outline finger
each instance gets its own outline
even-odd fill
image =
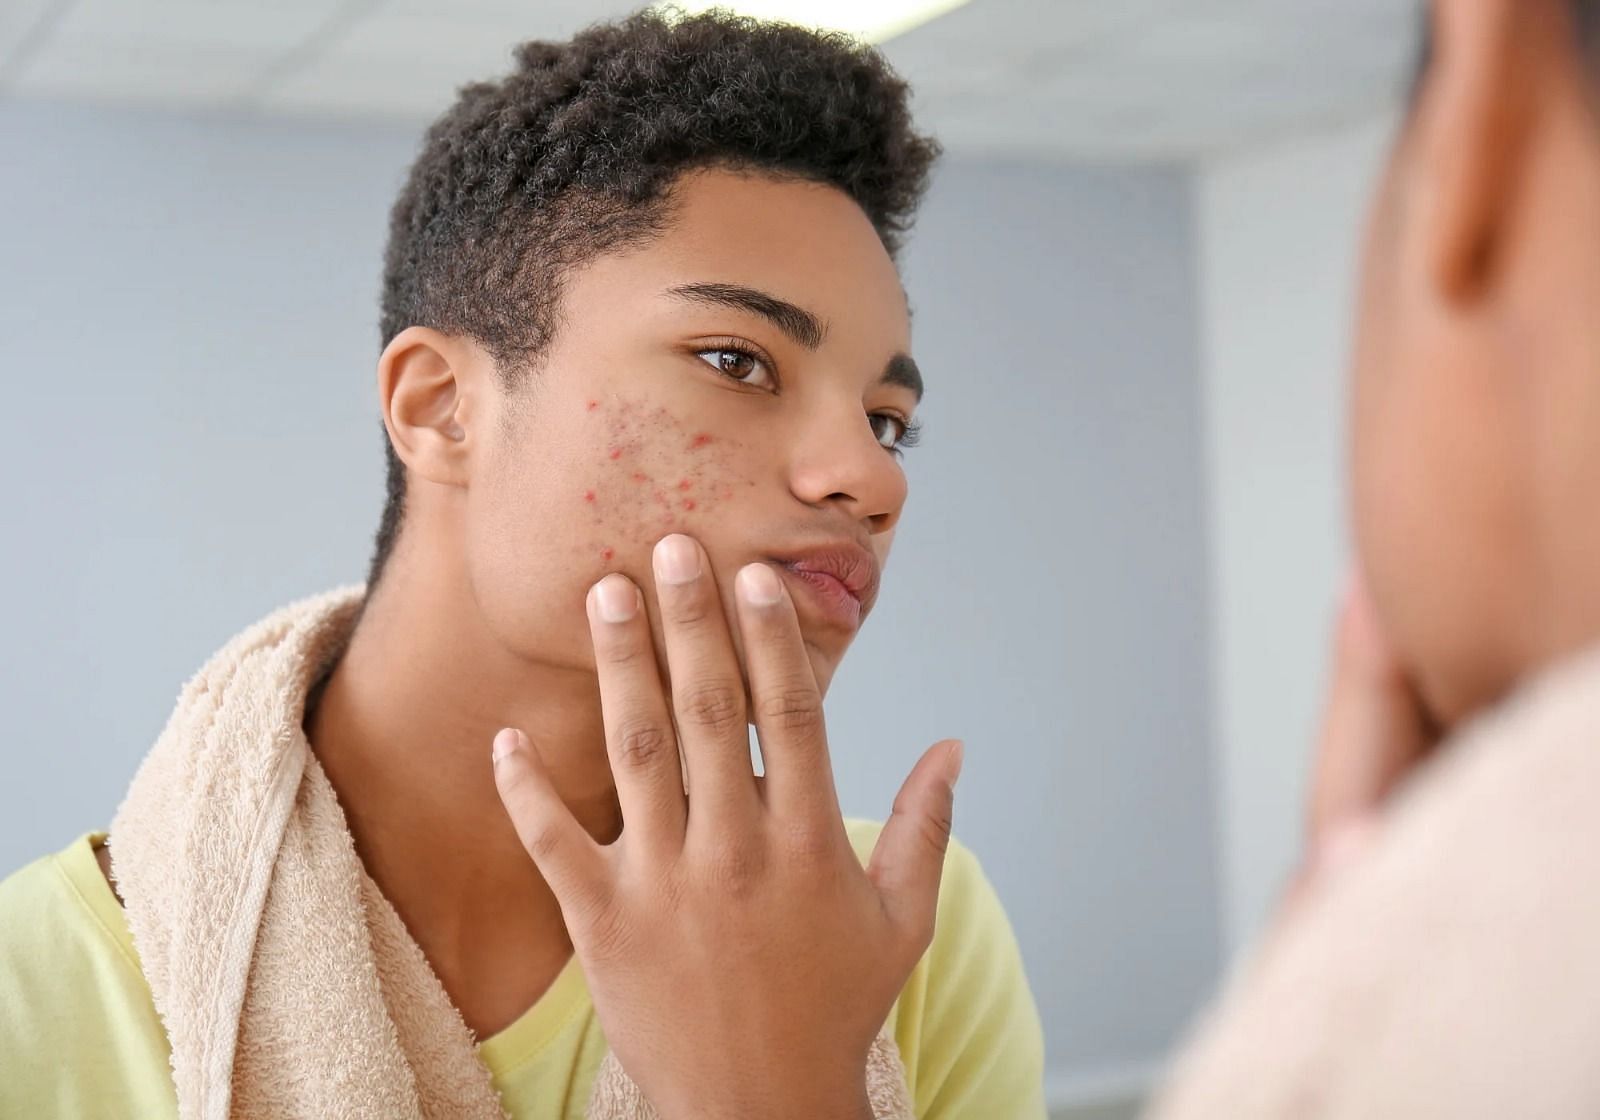
[[[954,788],[962,763],[963,745],[951,739],[934,745],[921,757],[897,795],[891,816],[882,831],[868,865],[868,875],[878,888],[887,911],[897,924],[924,947],[932,936],[940,879],[952,828]]]
[[[565,914],[588,913],[605,902],[609,877],[603,851],[580,825],[555,790],[546,768],[521,731],[508,728],[496,734],[493,747],[493,766],[497,790],[523,846],[554,893]]]
[[[1335,641],[1333,677],[1316,757],[1308,817],[1308,837],[1313,853],[1321,838],[1344,823],[1374,814],[1399,782],[1429,754],[1433,739],[1423,709],[1384,635],[1362,583],[1354,579],[1342,610]]]
[[[653,564],[671,686],[673,711],[688,773],[690,830],[698,819],[711,828],[734,819],[753,820],[758,806],[750,753],[744,682],[715,581],[700,545],[687,536],[674,533],[657,544]]]
[[[775,571],[766,564],[754,563],[739,571],[735,581],[737,610],[754,717],[760,741],[765,776],[764,791],[769,808],[794,823],[824,823],[842,825],[826,740],[821,694],[803,642],[794,606]]]
[[[612,573],[591,588],[587,607],[595,653],[607,749],[624,823],[624,836],[639,840],[642,850],[664,854],[681,848],[687,814],[678,746],[657,665],[650,629],[638,588],[624,576]]]

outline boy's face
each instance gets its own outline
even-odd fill
[[[1437,307],[1415,262],[1407,262],[1408,224],[1417,220],[1410,188],[1420,155],[1416,136],[1408,136],[1397,149],[1371,212],[1363,266],[1350,407],[1351,502],[1360,561],[1380,618],[1433,714],[1449,723],[1498,686],[1483,678],[1487,666],[1498,660],[1489,648],[1505,630],[1501,614],[1519,580],[1520,560],[1505,535],[1515,522],[1515,498],[1508,479],[1516,455],[1506,427],[1499,423],[1492,358],[1472,345],[1471,332]]]
[[[1501,696],[1529,671],[1596,637],[1595,507],[1600,461],[1600,314],[1600,130],[1567,28],[1480,19],[1489,9],[1466,3],[1448,8],[1456,16],[1372,209],[1364,262],[1351,400],[1351,496],[1360,561],[1384,628],[1434,717],[1447,727]]]
[[[909,359],[909,317],[898,275],[865,214],[842,192],[815,184],[715,170],[692,173],[679,182],[666,231],[641,247],[602,256],[566,277],[555,337],[522,388],[490,396],[492,444],[464,496],[465,563],[471,591],[486,623],[508,649],[545,663],[593,666],[583,602],[589,586],[609,571],[626,573],[651,595],[651,550],[669,532],[688,532],[704,545],[730,608],[733,575],[745,563],[762,560],[783,567],[820,687],[826,685],[872,602],[908,488],[895,445],[918,404],[920,382]]]

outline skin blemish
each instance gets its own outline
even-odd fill
[[[591,412],[597,410],[599,406],[598,400],[587,400],[586,406],[586,410]]]
[[[709,445],[713,442],[713,438],[710,434],[702,432],[694,435],[690,442],[689,446],[691,450],[695,450],[703,448]]]
[[[643,472],[636,471],[632,473],[632,478],[635,483],[645,483],[650,481],[649,476]]]
[[[610,563],[614,557],[615,553],[611,547],[603,547],[600,551],[600,556],[603,562]]]
[[[619,460],[622,456],[622,449],[613,447],[609,452],[609,458],[614,461]]]
[[[681,479],[678,484],[678,490],[686,492],[692,488],[692,484],[690,480],[686,479]]]
[[[659,504],[664,506],[669,504],[669,500],[665,491],[657,490],[653,496],[655,501]]]
[[[686,510],[692,510],[696,508],[696,504],[695,500],[691,498],[683,499],[682,508]]]
[[[587,490],[584,494],[584,502],[593,504],[596,500],[596,493],[592,490]]]

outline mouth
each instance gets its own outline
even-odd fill
[[[790,587],[800,611],[831,627],[854,634],[877,598],[880,576],[877,560],[870,551],[852,542],[839,543],[773,558]]]

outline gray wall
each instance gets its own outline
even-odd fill
[[[1054,1085],[1064,1089],[1158,1060],[1214,978],[1219,950],[1208,729],[1193,239],[1188,183],[1182,174],[967,165],[945,166],[906,261],[921,361],[930,379],[927,446],[910,455],[914,494],[879,611],[834,688],[830,721],[846,810],[880,817],[916,753],[937,736],[966,735],[970,758],[958,805],[958,833],[981,855],[1013,917],[1044,1016]],[[7,543],[0,566],[9,601],[0,701],[11,715],[0,778],[0,874],[106,820],[185,678],[230,634],[286,599],[361,576],[381,496],[380,436],[371,387],[377,266],[386,209],[414,143],[414,134],[9,104],[0,112],[0,323],[10,424],[0,447]]]

